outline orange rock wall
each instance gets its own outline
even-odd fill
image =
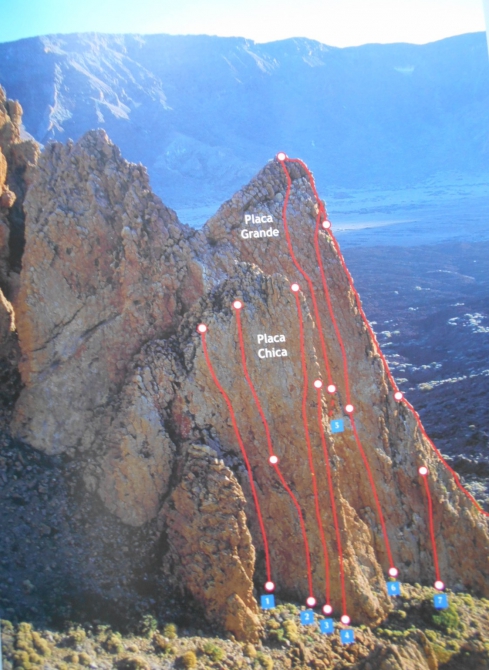
[[[311,553],[314,593],[322,604],[326,588],[324,560],[318,528],[302,415],[303,375],[297,310],[290,283],[301,283],[300,306],[304,324],[304,347],[310,386],[305,404],[330,568],[331,597],[337,613],[341,602],[338,553],[312,379],[327,379],[311,294],[292,261],[284,234],[282,211],[287,183],[281,165],[274,160],[216,213],[199,233],[186,228],[151,192],[144,168],[126,163],[103,132],[88,132],[76,145],[51,145],[44,153],[26,199],[26,245],[16,309],[22,355],[21,372],[25,387],[17,403],[13,427],[17,435],[45,453],[66,453],[84,463],[86,485],[124,522],[136,527],[156,518],[169,543],[164,568],[217,620],[242,639],[254,639],[258,633],[257,606],[251,583],[261,588],[266,578],[263,540],[246,470],[226,402],[211,378],[196,325],[206,323],[208,352],[219,380],[230,399],[252,470],[268,538],[272,572],[279,596],[303,600],[308,594],[304,547],[296,509],[269,464],[264,427],[243,374],[233,300],[243,301],[242,326],[249,373],[261,401],[280,466],[303,511]],[[357,430],[372,472],[394,558],[402,580],[432,582],[434,575],[425,498],[417,469],[422,463],[429,467],[440,568],[445,581],[489,594],[489,525],[457,487],[424,438],[406,404],[395,402],[383,366],[358,309],[337,253],[326,233],[320,232],[319,243],[335,316],[345,345]],[[313,282],[333,380],[339,388],[334,401],[321,400],[322,425],[327,439],[344,556],[348,610],[355,622],[378,623],[390,609],[385,583],[389,562],[372,490],[344,408],[346,397],[341,351],[323,294],[313,243],[318,206],[303,168],[295,164],[290,170],[292,184],[287,216],[294,252]],[[242,239],[245,214],[271,215],[278,237]],[[284,334],[288,357],[262,360],[258,356],[258,334]],[[331,434],[329,416],[345,419],[345,433]]]

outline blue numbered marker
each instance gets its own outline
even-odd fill
[[[261,608],[264,609],[271,609],[275,607],[275,600],[274,595],[262,595],[261,598]]]
[[[300,620],[301,624],[306,625],[313,624],[314,622],[315,616],[313,611],[311,610],[300,611]]]
[[[445,609],[449,607],[448,598],[446,594],[438,594],[434,596],[434,605],[436,609]]]
[[[343,419],[338,419],[336,420],[332,420],[331,423],[331,432],[333,433],[337,433],[344,432],[344,423]]]
[[[344,629],[340,631],[341,644],[350,644],[354,642],[355,640],[354,630],[352,629]]]
[[[334,631],[334,623],[333,619],[329,618],[327,619],[320,620],[320,629],[322,633],[327,634],[332,634]]]
[[[387,587],[388,595],[391,596],[397,596],[401,595],[401,586],[400,582],[396,581],[391,581],[393,582],[387,582]]]

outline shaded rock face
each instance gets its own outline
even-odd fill
[[[22,108],[18,102],[7,99],[4,89],[0,86],[0,415],[11,410],[12,400],[17,397],[19,390],[18,364],[20,355],[17,338],[14,313],[11,303],[18,289],[21,252],[23,248],[24,216],[22,205],[30,174],[37,161],[38,155],[38,145],[32,141],[21,141]]]
[[[20,354],[15,327],[15,316],[13,308],[11,304],[5,297],[0,288],[0,425],[4,424],[4,415],[7,422],[12,408],[13,401],[18,394],[20,381],[18,373],[18,366]]]
[[[406,641],[401,645],[393,645],[379,646],[368,659],[351,667],[358,670],[438,670],[438,661],[425,635],[418,630]]]
[[[37,178],[24,205],[28,221],[22,281],[16,309],[22,353],[20,368],[25,386],[16,406],[13,428],[18,436],[49,454],[96,450],[103,455],[98,478],[102,500],[126,522],[138,526],[156,515],[161,494],[166,493],[174,448],[146,391],[125,379],[129,362],[147,340],[170,333],[176,326],[180,315],[202,292],[201,270],[190,252],[185,230],[177,222],[176,215],[151,194],[144,168],[126,163],[102,131],[90,133],[76,145],[51,145],[41,157]],[[91,471],[87,471],[87,483],[92,486]]]
[[[25,387],[17,403],[12,429],[17,435],[45,453],[64,453],[83,462],[85,483],[122,522],[137,527],[157,518],[167,549],[162,563],[178,584],[200,602],[209,616],[242,639],[255,639],[258,633],[257,606],[251,583],[265,583],[265,547],[247,471],[226,402],[212,378],[196,327],[204,322],[209,360],[232,405],[252,473],[268,540],[271,574],[279,595],[302,600],[309,595],[305,551],[296,507],[269,464],[265,429],[244,376],[233,300],[241,299],[243,340],[249,374],[263,409],[283,475],[302,510],[310,550],[314,593],[322,603],[327,586],[303,422],[307,421],[330,572],[331,601],[340,609],[339,547],[336,541],[320,431],[325,430],[344,561],[346,601],[354,622],[378,623],[391,608],[384,581],[389,564],[373,493],[347,416],[342,412],[347,400],[341,348],[324,299],[313,243],[318,206],[303,167],[290,164],[291,192],[286,214],[293,250],[317,291],[318,319],[305,283],[293,263],[285,238],[282,213],[287,182],[280,164],[274,160],[216,213],[200,233],[191,232],[151,193],[143,168],[125,163],[103,132],[90,132],[75,145],[51,145],[40,160],[37,176],[26,197],[26,246],[16,310],[22,355],[21,372]],[[433,582],[434,576],[426,503],[417,468],[424,463],[429,469],[440,570],[447,584],[461,583],[488,595],[489,528],[438,460],[405,403],[395,403],[380,359],[359,312],[336,250],[326,232],[319,232],[319,245],[333,308],[344,343],[358,432],[371,468],[395,562],[404,581]],[[327,379],[318,328],[322,327],[332,377],[339,390],[333,400],[322,397],[319,413],[312,379]],[[245,222],[245,215],[268,216],[279,235],[248,239],[240,231],[261,228]],[[304,404],[300,325],[290,282],[300,282],[299,305],[303,319],[304,357],[310,386]],[[263,335],[280,336],[287,355],[262,359]],[[343,419],[346,431],[332,434],[329,419]]]
[[[231,399],[253,471],[270,547],[273,580],[291,597],[307,598],[308,593],[306,561],[297,512],[269,465],[264,430],[241,368],[234,320],[229,306],[236,296],[245,302],[247,310],[246,319],[243,313],[243,328],[248,335],[245,345],[250,355],[249,370],[267,417],[284,476],[296,493],[304,512],[313,563],[313,577],[318,593],[324,594],[325,588],[321,544],[314,514],[314,501],[304,435],[301,422],[301,369],[296,308],[287,282],[281,276],[267,277],[256,268],[241,263],[233,277],[216,291],[197,318],[208,325],[208,350],[216,373]],[[259,554],[260,573],[264,573],[263,543],[247,474],[226,405],[213,383],[198,341],[192,333],[192,343],[184,352],[188,373],[179,386],[172,406],[179,408],[175,421],[182,429],[181,439],[194,438],[191,419],[202,435],[218,444],[226,463],[237,472],[247,500],[247,512]],[[388,611],[381,570],[371,546],[375,537],[351,504],[362,504],[356,494],[354,501],[340,494],[339,503],[346,566],[348,595],[353,608],[367,620],[377,620]],[[266,368],[256,355],[256,333],[269,332],[272,323],[274,332],[287,334],[287,358],[282,364],[272,363]],[[320,452],[320,436],[317,428],[316,405],[311,401],[307,406],[311,438],[316,451],[318,473],[322,482],[320,502],[326,527],[332,531],[333,523]],[[313,337],[306,338],[306,348],[312,352],[310,375],[320,376],[320,367],[314,352]],[[335,576],[332,585],[334,599],[339,602],[338,562],[336,558],[332,560]],[[333,533],[328,532],[328,546],[330,557],[338,557]],[[351,478],[348,465],[344,462],[344,471],[335,473],[337,489],[340,485],[340,476]],[[186,323],[182,325],[180,342],[185,339],[186,328]]]
[[[21,140],[22,112],[22,106],[16,101],[7,99],[4,89],[0,85],[0,288],[6,293],[6,297],[11,300],[15,292],[17,284],[15,273],[20,272],[20,261],[23,249],[24,217],[22,205],[32,170],[38,160],[39,150],[37,143],[31,140]]]
[[[166,558],[166,567],[178,585],[183,585],[197,600],[207,603],[207,614],[241,639],[258,640],[259,622],[257,604],[253,594],[253,576],[255,560],[255,551],[247,524],[243,491],[231,470],[218,457],[217,452],[206,446],[192,445],[183,459],[180,483],[176,486],[163,509],[162,516],[166,525],[170,550]]]

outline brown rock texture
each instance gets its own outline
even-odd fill
[[[20,260],[23,244],[24,219],[22,205],[29,178],[38,158],[38,148],[36,142],[21,140],[22,109],[19,103],[8,99],[4,90],[0,85],[0,424],[9,417],[13,402],[19,391],[19,382],[18,365],[20,354],[17,337],[14,311],[11,303],[15,298],[19,280]]]
[[[360,663],[353,666],[354,670],[438,670],[439,665],[436,657],[428,641],[422,632],[418,631],[411,635],[409,639],[400,645],[391,644],[386,646],[378,645],[378,647],[367,659]]]
[[[22,140],[21,136],[22,116],[22,106],[16,101],[8,100],[4,90],[0,85],[0,285],[10,300],[14,297],[16,285],[16,274],[20,269],[20,259],[23,245],[24,219],[22,204],[32,171],[37,162],[39,151],[38,145],[33,140]]]
[[[147,340],[170,333],[175,327],[179,314],[202,293],[200,269],[193,259],[182,226],[178,225],[175,213],[168,209],[150,192],[144,167],[127,164],[102,131],[89,133],[76,145],[50,145],[40,160],[37,177],[24,204],[28,222],[21,285],[17,303],[17,320],[23,357],[21,365],[22,378],[26,386],[18,402],[14,424],[15,431],[34,446],[53,454],[76,449],[91,449],[110,424],[109,413],[104,409],[123,387],[128,363]]]
[[[3,426],[3,413],[11,409],[12,403],[12,399],[18,391],[18,376],[16,373],[19,360],[19,351],[15,326],[15,316],[13,307],[10,302],[6,299],[0,288],[0,426]]]
[[[333,399],[321,398],[321,423],[326,435],[344,559],[347,608],[354,622],[379,623],[391,607],[385,584],[389,562],[374,497],[345,407],[347,397],[341,348],[327,308],[313,244],[318,206],[305,171],[299,164],[288,164],[292,185],[286,214],[294,253],[313,283],[320,320],[316,316],[310,291],[292,261],[281,221],[287,182],[279,161],[273,161],[217,212],[200,232],[191,231],[151,193],[144,168],[126,163],[102,131],[97,131],[68,146],[51,145],[44,153],[26,199],[26,241],[16,313],[22,353],[21,373],[25,387],[16,405],[13,429],[18,436],[49,454],[65,452],[84,463],[86,483],[123,522],[137,527],[156,518],[170,548],[162,560],[177,582],[203,606],[208,615],[243,639],[255,639],[258,632],[257,604],[251,588],[266,581],[264,544],[247,472],[227,404],[210,374],[196,325],[205,322],[208,353],[218,379],[230,400],[250,464],[268,540],[272,576],[279,596],[303,601],[309,595],[305,554],[297,510],[268,461],[266,433],[243,372],[233,300],[243,301],[241,318],[248,369],[269,426],[271,440],[284,477],[302,508],[310,550],[314,593],[322,605],[326,589],[324,560],[317,522],[303,416],[307,420],[330,567],[331,599],[337,613],[340,609],[339,548],[336,541],[313,380],[327,378],[318,334],[322,327],[332,377],[339,390]],[[379,356],[358,309],[337,252],[327,232],[319,232],[319,245],[333,308],[344,344],[358,433],[371,469],[394,559],[402,580],[432,583],[435,578],[425,495],[417,469],[422,463],[429,468],[437,546],[443,580],[489,595],[489,523],[463,494],[421,433],[409,407],[395,401]],[[287,357],[259,358],[259,335],[283,335]],[[300,328],[291,282],[301,283],[299,302],[304,324],[304,353],[309,381],[304,407]],[[277,236],[244,239],[241,230],[278,229]],[[245,225],[245,215],[271,216],[271,223]],[[346,431],[332,434],[329,418],[343,418]]]
[[[240,640],[257,640],[260,627],[257,604],[253,594],[253,576],[255,560],[255,551],[247,524],[243,491],[232,472],[217,456],[217,452],[204,445],[192,445],[186,451],[180,482],[173,491],[163,510],[170,548],[167,558],[167,568],[179,585],[183,585],[198,601],[206,604],[207,615],[220,623]]]
[[[7,344],[11,332],[15,331],[15,317],[12,305],[6,299],[2,292],[0,290],[0,344],[3,351]]]

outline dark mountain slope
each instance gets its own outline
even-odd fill
[[[302,157],[314,167],[319,186],[355,188],[374,185],[385,188],[411,183],[437,173],[456,171],[476,173],[489,165],[489,67],[484,33],[465,35],[422,46],[405,44],[376,45],[339,49],[301,38],[260,45],[245,39],[202,36],[116,36],[88,34],[34,38],[0,45],[0,81],[24,107],[26,128],[38,141],[77,139],[88,129],[103,126],[129,159],[147,165],[154,188],[170,205],[180,207],[212,204],[231,194],[279,149]]]

